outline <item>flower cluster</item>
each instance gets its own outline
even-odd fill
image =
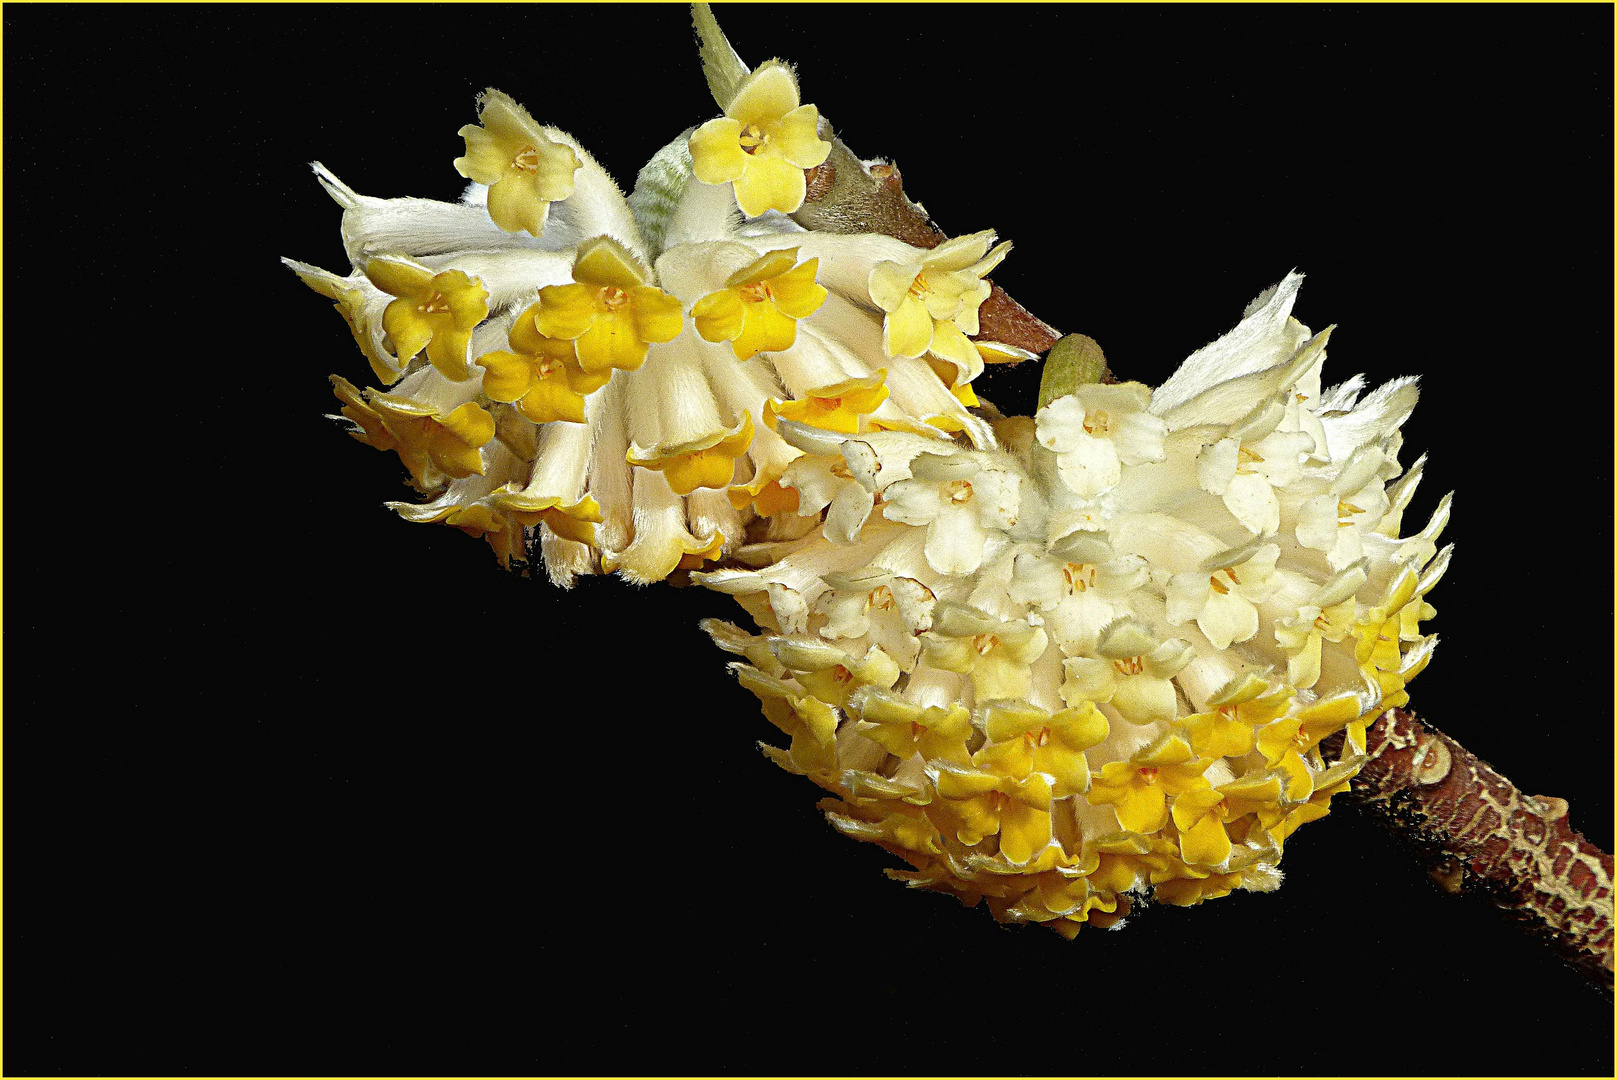
[[[1235,330],[1191,356],[1163,386],[1085,384],[1026,416],[995,420],[996,447],[945,444],[904,431],[835,432],[781,417],[774,430],[801,453],[780,481],[826,521],[813,535],[748,550],[750,569],[718,569],[697,576],[707,586],[736,596],[765,633],[712,620],[707,628],[790,745],[768,756],[833,793],[821,806],[840,832],[879,844],[910,865],[893,877],[987,905],[1001,921],[1042,923],[1070,936],[1083,924],[1115,925],[1138,895],[1177,905],[1278,885],[1281,850],[1296,827],[1323,816],[1364,762],[1365,727],[1384,710],[1407,702],[1405,684],[1429,662],[1435,640],[1420,629],[1451,551],[1435,543],[1449,515],[1446,497],[1424,529],[1404,536],[1402,519],[1425,465],[1399,466],[1400,428],[1417,400],[1415,381],[1402,378],[1366,394],[1359,378],[1322,390],[1326,339],[1290,317],[1301,278],[1294,274],[1256,300]],[[1340,750],[1326,754],[1321,742],[1340,732]]]
[[[773,60],[741,78],[720,117],[677,139],[655,156],[628,199],[571,135],[536,122],[520,104],[492,89],[479,98],[479,123],[461,128],[467,151],[453,166],[473,183],[459,203],[361,196],[318,163],[314,171],[344,212],[341,232],[352,270],[344,276],[287,259],[305,283],[337,304],[380,386],[363,389],[333,375],[342,416],[357,440],[400,456],[414,488],[430,501],[389,503],[409,521],[448,523],[487,540],[503,562],[524,564],[536,547],[552,579],[566,586],[579,574],[614,572],[640,584],[723,557],[745,541],[798,538],[818,525],[820,510],[836,497],[804,442],[780,433],[794,424],[843,435],[894,432],[946,455],[959,434],[985,452],[996,444],[969,385],[987,360],[1026,359],[1034,354],[981,338],[977,312],[991,290],[983,278],[1009,249],[987,232],[951,239],[932,251],[882,234],[812,232],[790,216],[805,200],[805,173],[827,161],[816,107],[801,104],[795,73]]]

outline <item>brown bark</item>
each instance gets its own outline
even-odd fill
[[[1480,895],[1545,942],[1609,994],[1613,985],[1613,860],[1571,828],[1564,799],[1526,795],[1458,743],[1402,709],[1392,709],[1370,727],[1367,738],[1368,761],[1352,785],[1350,797],[1417,850],[1435,883],[1448,892]],[[1339,751],[1341,736],[1333,736],[1325,752]]]
[[[805,202],[792,218],[808,229],[838,233],[876,232],[928,250],[948,238],[904,192],[902,175],[894,164],[867,166],[824,128],[821,136],[831,138],[832,152],[825,163],[807,171]],[[1061,335],[1030,313],[990,280],[993,292],[979,309],[980,339],[1008,344],[1039,354],[1049,349]]]

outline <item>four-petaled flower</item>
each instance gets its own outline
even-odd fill
[[[488,294],[480,281],[459,270],[434,271],[410,260],[394,256],[376,256],[367,262],[364,273],[379,289],[397,298],[386,306],[381,321],[401,364],[406,365],[425,347],[429,362],[446,378],[461,382],[471,377],[467,364],[467,352],[473,329],[489,315]]]
[[[1254,541],[1238,549],[1222,552],[1208,558],[1194,571],[1172,574],[1166,586],[1167,622],[1175,627],[1193,619],[1213,647],[1222,651],[1234,643],[1247,641],[1257,633],[1260,623],[1257,605],[1274,593],[1277,584],[1272,579],[1279,552],[1277,544],[1260,544]]]
[[[1040,409],[1036,415],[1037,437],[1041,445],[1057,454],[1059,474],[1066,486],[1080,498],[1091,499],[1119,483],[1122,465],[1137,465],[1165,460],[1164,441],[1167,429],[1165,421],[1149,412],[1151,389],[1139,383],[1084,385]]]
[[[984,702],[1005,699],[1025,699],[1031,691],[1031,664],[1042,655],[1049,641],[1044,630],[1023,620],[1003,620],[956,602],[941,602],[933,610],[933,629],[920,636],[925,663],[937,669],[970,675],[975,701]]]
[[[1179,638],[1160,642],[1147,626],[1129,616],[1114,621],[1101,632],[1096,650],[1100,657],[1079,657],[1063,660],[1066,677],[1059,693],[1070,706],[1085,700],[1112,705],[1125,720],[1140,725],[1173,720],[1177,712],[1177,694],[1171,679],[1194,658],[1194,650]]]
[[[848,700],[849,711],[861,721],[857,731],[903,761],[919,753],[924,761],[941,760],[964,766],[971,760],[965,743],[972,734],[970,712],[963,706],[954,703],[946,707],[920,705],[879,687],[863,687]]]
[[[1023,701],[1003,700],[981,705],[981,716],[988,741],[972,758],[974,765],[1004,775],[1021,777],[1037,771],[1053,777],[1052,791],[1055,798],[1082,794],[1090,788],[1091,777],[1085,751],[1101,743],[1109,733],[1109,723],[1091,702],[1052,713]]]
[[[728,278],[725,288],[698,299],[691,312],[698,333],[709,342],[729,341],[737,360],[747,360],[761,352],[777,352],[790,348],[796,341],[798,320],[807,318],[820,308],[829,292],[815,281],[819,261],[816,256],[796,266],[798,248],[771,251]]]
[[[722,488],[728,486],[734,478],[736,459],[746,452],[753,438],[754,430],[750,414],[743,413],[741,420],[734,428],[682,444],[663,447],[644,448],[632,443],[626,455],[629,464],[662,472],[672,490],[679,495],[687,495],[699,488]]]
[[[885,488],[883,514],[889,520],[928,528],[924,551],[928,564],[941,574],[973,574],[981,564],[990,530],[1004,530],[1016,525],[1020,499],[1020,477],[1008,471],[984,466],[980,460],[965,454],[920,454],[911,461],[911,479],[896,482]]]
[[[694,175],[703,183],[715,185],[733,182],[737,205],[751,218],[772,210],[791,214],[801,208],[806,192],[805,171],[823,163],[830,154],[831,144],[818,138],[819,115],[814,105],[799,105],[799,89],[789,68],[777,61],[768,61],[742,81],[723,118],[707,121],[692,134],[689,143]]]
[[[1025,864],[1049,844],[1052,836],[1051,806],[1052,790],[1048,777],[1036,772],[1020,778],[940,762],[927,768],[943,804],[936,809],[948,816],[958,841],[972,847],[988,836],[999,834],[999,853],[1012,865]]]
[[[851,379],[835,384],[808,390],[800,398],[783,402],[771,399],[765,403],[765,418],[770,424],[776,418],[784,418],[825,430],[853,434],[858,433],[860,418],[875,411],[890,394],[885,384],[886,369],[879,369],[869,377]]]
[[[391,395],[371,393],[370,404],[402,446],[425,454],[432,464],[449,477],[458,479],[485,472],[481,450],[495,435],[495,423],[491,415],[475,403],[464,403],[444,416],[434,407]]]
[[[585,398],[610,380],[610,369],[602,373],[585,372],[577,360],[574,341],[546,337],[537,330],[534,319],[539,307],[535,304],[520,315],[509,333],[510,351],[495,351],[479,357],[475,362],[486,370],[481,389],[491,400],[516,404],[524,416],[538,424],[556,421],[583,423]]]
[[[1092,805],[1112,805],[1122,828],[1127,831],[1147,834],[1156,833],[1168,820],[1167,798],[1181,796],[1184,792],[1209,786],[1203,775],[1212,759],[1194,757],[1191,747],[1181,734],[1169,731],[1137,752],[1128,760],[1108,763],[1093,780],[1087,798]]]
[[[534,322],[539,332],[548,337],[575,341],[578,361],[585,372],[598,373],[614,368],[636,370],[645,360],[650,344],[672,341],[683,329],[683,315],[679,301],[649,283],[651,275],[627,249],[608,236],[599,236],[580,245],[573,269],[574,284],[542,287]]]
[[[464,177],[488,186],[487,207],[493,223],[506,232],[525,231],[536,238],[544,232],[550,203],[570,197],[574,190],[574,174],[582,163],[571,148],[548,138],[523,107],[503,93],[490,88],[478,98],[480,125],[465,125],[457,133],[466,140],[467,155],[455,159],[454,166]]]
[[[1276,771],[1268,771],[1237,779],[1215,788],[1199,788],[1183,792],[1175,798],[1171,813],[1180,835],[1181,854],[1187,865],[1220,866],[1230,857],[1232,846],[1225,824],[1251,813],[1276,806],[1282,797],[1283,777]]]
[[[883,347],[888,356],[919,357],[928,352],[956,367],[956,378],[945,383],[960,381],[960,374],[973,375],[982,369],[982,358],[968,336],[979,333],[978,309],[993,289],[983,278],[995,268],[1012,246],[1007,241],[990,250],[995,234],[990,230],[951,239],[921,254],[917,262],[878,261],[869,273],[868,288],[872,301],[884,312]]]

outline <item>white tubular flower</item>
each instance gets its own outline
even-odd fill
[[[1401,536],[1402,519],[1424,462],[1399,479],[1399,427],[1415,401],[1412,380],[1361,396],[1359,381],[1320,391],[1325,339],[1289,317],[1301,278],[1294,274],[1258,298],[1236,329],[1195,354],[1156,392],[1137,384],[1083,386],[1028,417],[996,420],[1000,451],[941,446],[909,433],[806,434],[802,427],[780,428],[805,455],[794,463],[802,508],[824,508],[825,524],[798,540],[746,549],[750,570],[697,574],[702,583],[735,594],[764,628],[793,642],[771,653],[724,630],[718,637],[801,713],[817,701],[841,717],[811,775],[837,798],[822,804],[838,830],[904,854],[907,882],[989,901],[996,918],[1047,924],[1069,936],[1083,923],[1111,925],[1135,893],[1178,905],[1276,885],[1283,844],[1300,825],[1323,816],[1363,763],[1364,728],[1386,708],[1407,703],[1405,684],[1429,662],[1435,641],[1421,626],[1434,613],[1424,598],[1446,569],[1451,549],[1437,547],[1449,500],[1420,532]],[[875,511],[838,512],[835,503],[855,491],[872,498]],[[777,757],[802,772],[798,741]],[[1326,753],[1321,742],[1341,731],[1342,750]]]
[[[417,489],[439,498],[407,519],[460,524],[473,504],[496,509],[504,531],[492,541],[502,562],[523,565],[536,548],[552,580],[566,587],[579,574],[616,572],[639,584],[722,559],[744,543],[798,537],[829,513],[829,536],[851,543],[873,513],[881,487],[855,478],[838,445],[816,454],[813,432],[880,441],[896,436],[951,455],[960,436],[978,451],[993,451],[996,439],[969,384],[989,358],[1014,361],[1034,355],[1006,344],[974,341],[988,273],[1009,248],[983,232],[924,249],[886,235],[812,233],[787,216],[804,202],[804,171],[827,160],[814,106],[801,104],[792,70],[772,61],[745,78],[725,115],[656,154],[629,199],[570,134],[539,123],[515,100],[493,89],[478,97],[479,123],[461,128],[467,151],[452,165],[473,182],[459,203],[361,195],[316,162],[317,179],[343,210],[341,234],[353,271],[345,276],[287,260],[302,281],[337,305],[379,384],[410,389],[390,395],[334,377],[343,413],[362,442],[399,453]],[[920,490],[900,489],[883,509],[937,521],[939,565],[956,569],[981,557],[984,529],[1015,518],[1015,478],[987,469],[965,518],[942,505],[926,510]],[[873,297],[872,282],[897,281],[894,268],[910,268],[890,307],[907,329],[902,350],[890,350],[890,316]],[[491,440],[508,452],[511,473],[486,491],[459,482],[487,472]],[[461,515],[438,512],[445,497]]]

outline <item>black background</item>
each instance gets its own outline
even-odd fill
[[[589,579],[570,593],[503,574],[480,541],[400,521],[379,504],[404,495],[396,460],[350,442],[332,422],[327,373],[369,377],[340,320],[275,261],[283,254],[344,271],[336,208],[306,169],[317,157],[364,194],[455,198],[463,182],[451,167],[478,90],[493,84],[576,136],[628,188],[640,163],[684,128],[714,115],[682,7],[11,7],[4,12],[9,498],[6,1073],[556,1073],[1611,1074],[1611,1010],[1604,998],[1485,910],[1442,896],[1379,828],[1344,807],[1288,844],[1281,891],[1142,912],[1117,933],[1085,931],[1073,944],[883,879],[884,852],[838,838],[813,809],[817,788],[775,770],[752,746],[770,730],[694,623],[739,612],[719,594]],[[859,154],[896,158],[910,191],[951,234],[993,227],[1017,246],[995,279],[1047,321],[1096,336],[1121,375],[1155,384],[1293,266],[1309,274],[1295,313],[1315,329],[1336,321],[1326,379],[1424,377],[1403,460],[1432,453],[1411,522],[1455,488],[1455,564],[1433,597],[1444,642],[1413,690],[1415,706],[1530,792],[1569,798],[1575,825],[1609,851],[1612,837],[1608,579],[1611,546],[1611,9],[1604,7],[770,7],[719,11],[742,57],[798,62],[803,90]],[[990,370],[978,390],[1011,413],[1034,404],[1037,368]]]

